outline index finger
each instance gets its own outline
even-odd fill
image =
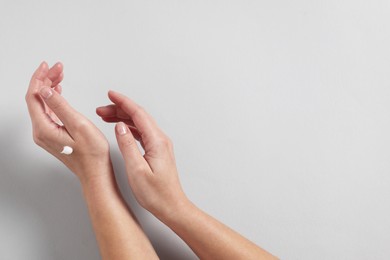
[[[127,113],[134,123],[135,126],[138,130],[145,144],[148,142],[153,142],[157,136],[161,135],[161,131],[152,117],[141,107],[133,101],[127,97],[119,93],[110,90],[108,94],[111,101],[120,107],[123,111]]]
[[[50,82],[45,81],[48,71],[48,66],[46,62],[42,62],[39,66],[34,73],[32,77],[25,97],[31,119],[33,125],[36,124],[43,126],[47,126],[50,121],[47,116],[42,99],[39,97],[38,93],[40,89],[43,85],[50,85]]]
[[[84,116],[83,116],[71,106],[69,104],[64,97],[49,87],[44,87],[40,90],[40,94],[46,104],[62,122],[71,135],[77,132],[80,128],[84,126],[87,121]]]
[[[49,70],[48,65],[46,62],[42,62],[32,75],[29,85],[26,96],[26,99],[37,93],[38,93],[39,88],[43,83],[43,82],[47,76]]]

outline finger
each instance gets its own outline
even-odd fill
[[[30,81],[28,90],[26,96],[26,98],[32,96],[37,93],[38,93],[38,89],[41,85],[46,77],[47,77],[48,69],[48,65],[46,62],[42,62],[33,74]]]
[[[127,119],[123,119],[116,117],[102,117],[102,121],[103,120],[108,123],[114,123],[121,122],[121,121],[125,123],[125,124],[129,126],[133,126],[135,127],[134,123],[131,119],[125,120]]]
[[[52,110],[61,121],[65,127],[71,134],[77,130],[86,121],[84,117],[80,114],[72,107],[68,103],[61,95],[54,91],[49,87],[45,87],[41,89],[40,94],[43,99],[48,107]]]
[[[110,123],[123,121],[124,122],[128,125],[135,126],[134,123],[128,115],[121,108],[114,104],[113,104],[105,106],[99,107],[96,109],[96,113],[106,122]]]
[[[55,81],[54,79],[52,86],[56,86],[61,83],[64,77],[64,73],[61,73]]]
[[[138,130],[135,126],[133,121],[129,119],[130,120],[124,120],[120,118],[116,117],[102,117],[102,119],[106,122],[111,123],[115,123],[122,122],[126,124],[132,132],[135,139],[139,141],[141,141],[141,136]]]
[[[126,164],[127,172],[130,173],[134,172],[135,169],[139,169],[150,170],[150,168],[144,159],[135,141],[134,137],[129,129],[123,122],[119,122],[115,128],[116,136],[119,148],[124,159]]]
[[[64,75],[63,74],[63,65],[61,62],[57,62],[56,64],[51,67],[48,73],[47,77],[53,82],[53,86],[55,86],[59,84],[62,80]]]
[[[47,127],[51,123],[48,117],[47,117],[44,104],[41,98],[38,94],[38,92],[43,85],[48,72],[48,66],[46,62],[42,62],[36,70],[33,75],[30,81],[29,87],[27,91],[25,99],[28,107],[28,109],[33,126]]]
[[[114,117],[102,117],[102,119],[106,122],[111,123],[115,123],[122,122],[126,124],[132,132],[134,137],[139,141],[141,140],[141,136],[134,124],[135,123],[131,120],[124,120],[120,118]]]
[[[49,116],[53,122],[60,126],[62,126],[64,125],[54,112],[45,104],[46,110],[46,112]],[[52,89],[54,90],[59,94],[61,94],[62,89],[60,85],[58,85]]]
[[[53,88],[57,93],[62,94],[62,86],[61,85],[57,85]]]
[[[34,131],[33,138],[35,143],[54,155],[58,158],[62,157],[61,152],[65,146],[74,147],[75,142],[64,127],[57,126],[53,126],[52,129],[38,129]]]
[[[137,129],[134,127],[128,125],[129,128],[133,135],[135,139],[141,143],[142,147],[144,147],[141,136],[138,130],[139,129]]]
[[[46,62],[42,62],[34,73],[31,79],[30,84],[26,96],[26,100],[31,119],[33,126],[33,133],[34,141],[38,144],[46,149],[50,149],[47,145],[53,146],[54,144],[53,140],[59,141],[62,144],[66,144],[71,142],[72,140],[65,130],[65,129],[60,128],[51,120],[49,115],[46,112],[44,103],[38,92],[41,88],[45,86],[50,88],[51,82],[47,77],[48,70],[48,66]]]
[[[51,109],[48,108],[47,105],[43,105],[45,106],[45,110],[46,112],[49,116],[52,121],[58,125],[63,126],[63,124]],[[53,86],[53,84],[49,77],[46,77],[43,84],[45,86]],[[61,94],[62,92],[62,88],[59,84],[52,88],[58,93]],[[50,73],[50,70],[49,71]]]
[[[160,130],[151,116],[145,112],[143,108],[142,108],[132,100],[121,94],[113,91],[109,91],[108,95],[111,101],[124,111],[132,120],[135,126],[138,130],[143,138],[147,138],[143,141],[146,143],[153,142],[157,136],[161,135],[161,130]]]
[[[117,117],[123,119],[130,119],[130,116],[124,111],[121,108],[114,104],[109,105],[96,108],[96,112],[99,116],[104,117]]]
[[[52,81],[47,77],[46,77],[43,82],[41,87],[39,91],[44,87],[47,86],[47,87],[51,87],[52,85]],[[45,113],[50,114],[52,112],[46,105],[43,101],[42,102],[44,105],[45,109]]]

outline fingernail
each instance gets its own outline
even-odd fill
[[[123,122],[119,122],[117,125],[116,129],[118,134],[121,135],[125,135],[127,133],[128,129],[128,128]]]
[[[52,90],[48,87],[45,87],[41,89],[40,94],[43,98],[47,99],[51,97],[53,93],[52,94]]]

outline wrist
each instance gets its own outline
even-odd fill
[[[89,206],[94,205],[99,201],[101,202],[108,200],[106,199],[112,200],[112,198],[116,198],[120,197],[118,189],[112,167],[109,167],[108,170],[103,171],[102,169],[98,170],[92,175],[88,175],[88,177],[80,178],[80,182],[83,193],[84,198]]]
[[[159,219],[163,222],[167,224],[174,222],[179,218],[194,210],[196,208],[194,204],[183,194],[184,195],[172,202],[161,210],[156,213],[151,212]]]
[[[89,166],[83,168],[83,169],[76,173],[83,188],[87,188],[91,186],[94,186],[103,184],[112,181],[114,176],[113,168],[110,159],[107,159],[109,160],[97,162]]]

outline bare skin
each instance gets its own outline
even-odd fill
[[[33,138],[36,143],[61,161],[79,178],[103,259],[157,259],[158,257],[141,227],[119,193],[115,180],[109,153],[109,145],[103,134],[87,119],[71,107],[61,95],[62,88],[59,84],[63,78],[63,66],[59,62],[50,69],[44,61],[33,75],[26,97],[33,128]],[[116,122],[115,130],[117,141],[125,162],[129,184],[139,204],[158,218],[180,236],[201,259],[276,259],[275,257],[198,208],[187,198],[181,186],[176,166],[172,143],[146,111],[129,98],[111,90],[107,95],[113,104],[97,108],[96,112],[105,122]],[[64,145],[71,146],[75,151],[70,155],[65,155],[60,153]],[[137,141],[141,143],[145,154],[138,149]],[[64,125],[58,125],[59,119]]]
[[[97,113],[105,122],[116,122],[116,138],[126,166],[129,184],[138,202],[142,206],[153,214],[169,227],[186,242],[199,258],[204,259],[276,259],[274,256],[259,247],[255,244],[199,209],[187,198],[182,189],[177,172],[172,142],[157,125],[151,116],[141,107],[125,96],[111,90],[107,95],[113,103],[107,106],[97,108]],[[136,140],[140,141],[146,154],[142,155],[136,144]]]
[[[114,177],[109,152],[109,145],[103,134],[88,120],[82,115],[73,109],[60,94],[61,90],[59,84],[63,77],[62,64],[58,63],[49,70],[48,66],[44,61],[33,75],[26,95],[26,99],[33,127],[33,138],[36,143],[61,161],[79,178],[100,249],[102,259],[158,259],[157,255],[136,219],[125,203],[117,187]],[[65,155],[60,153],[65,145],[71,146],[75,151],[70,155]],[[60,126],[55,123],[59,118],[64,125]]]

